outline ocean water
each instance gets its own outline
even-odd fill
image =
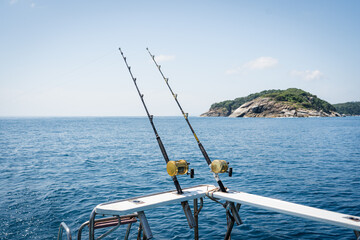
[[[147,117],[110,117],[98,118],[0,118],[0,239],[56,239],[60,222],[66,221],[75,239],[79,225],[88,220],[93,208],[99,203],[175,189],[166,171],[165,165]],[[245,119],[215,118],[193,118],[189,119],[210,157],[229,161],[234,170],[233,177],[221,175],[224,185],[231,189],[252,193],[348,214],[360,216],[360,117],[271,119],[249,118]],[[356,239],[351,230],[249,207],[241,206],[240,213],[244,224],[233,228],[232,239]],[[171,160],[186,159],[195,170],[195,179],[184,176],[178,177],[182,188],[202,184],[216,184],[184,120],[179,117],[155,117],[154,121]],[[181,206],[176,204],[147,211],[147,216],[155,239],[193,239],[193,231],[189,230]],[[204,207],[199,216],[200,239],[223,239],[226,229],[225,212],[221,205],[205,198]],[[126,227],[122,226],[108,239],[123,239]],[[132,228],[131,239],[136,239],[138,222]],[[83,240],[87,238],[87,228],[84,228]]]

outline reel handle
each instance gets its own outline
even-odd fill
[[[228,173],[230,178],[231,176],[232,178],[233,169],[231,168],[230,167]]]
[[[190,178],[194,178],[194,169],[192,167],[190,170]]]

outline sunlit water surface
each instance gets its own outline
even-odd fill
[[[174,189],[171,179],[166,173],[165,163],[147,118],[115,117],[107,118],[0,118],[0,239],[56,239],[60,221],[65,221],[70,227],[75,239],[79,225],[88,220],[93,208],[100,203]],[[234,170],[233,178],[221,175],[224,184],[231,189],[252,193],[348,214],[360,216],[360,117],[347,117],[343,118],[258,119],[202,118],[190,118],[192,124],[212,160],[223,159],[229,161]],[[275,213],[242,205],[240,212],[244,225],[234,227],[232,239],[355,239],[351,230]],[[184,120],[179,117],[161,117],[153,118],[171,160],[187,159],[195,170],[195,179],[179,176],[181,187],[187,187],[202,184],[216,184]],[[193,239],[193,231],[189,230],[181,206],[176,204],[155,209],[146,212],[155,239]],[[204,207],[200,214],[200,239],[223,239],[226,229],[225,212],[221,205],[205,198]],[[121,226],[109,239],[123,239],[126,226]],[[138,223],[132,228],[131,239],[136,239]],[[83,238],[88,237],[85,228]]]

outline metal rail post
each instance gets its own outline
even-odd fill
[[[146,236],[146,239],[151,239],[153,236],[148,222],[144,212],[143,211],[139,211],[141,212],[138,212],[138,217],[140,221],[143,231],[144,235]]]
[[[59,227],[58,237],[57,240],[61,240],[62,238],[63,233],[63,229],[65,229],[67,236],[67,240],[72,240],[71,232],[68,226],[63,222],[62,221]]]
[[[95,219],[96,213],[94,208],[90,216],[89,223],[89,240],[94,240],[94,233],[95,235],[94,231]]]
[[[356,238],[356,240],[360,240],[360,232],[355,230],[354,231]]]
[[[194,199],[194,217],[196,225],[195,224],[194,231],[194,239],[197,240],[199,239],[199,235],[198,220],[198,216],[203,206],[203,198],[200,198],[200,207],[198,207],[198,199],[196,199],[198,198]]]
[[[195,222],[194,231],[194,239],[197,240],[199,239],[198,224],[198,215],[196,214],[198,210],[198,199],[196,198],[193,200],[194,204],[194,218]]]
[[[233,215],[230,214],[231,210],[231,207],[229,211],[228,209],[226,213],[227,215],[228,220],[227,223],[227,230],[226,234],[224,238],[226,240],[230,240],[231,238],[231,234],[234,224],[235,220]],[[241,204],[237,203],[235,209],[236,207],[237,214],[241,206]],[[242,222],[241,223],[242,225]]]

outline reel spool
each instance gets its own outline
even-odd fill
[[[188,164],[186,160],[180,159],[182,160],[173,161],[169,161],[167,164],[167,173],[171,176],[183,175],[187,174],[190,175],[191,178],[194,178],[194,169],[191,169],[189,174],[189,163]]]
[[[232,168],[229,168],[229,163],[224,160],[213,160],[211,164],[211,171],[215,173],[216,174],[228,172],[230,177],[232,176]]]

